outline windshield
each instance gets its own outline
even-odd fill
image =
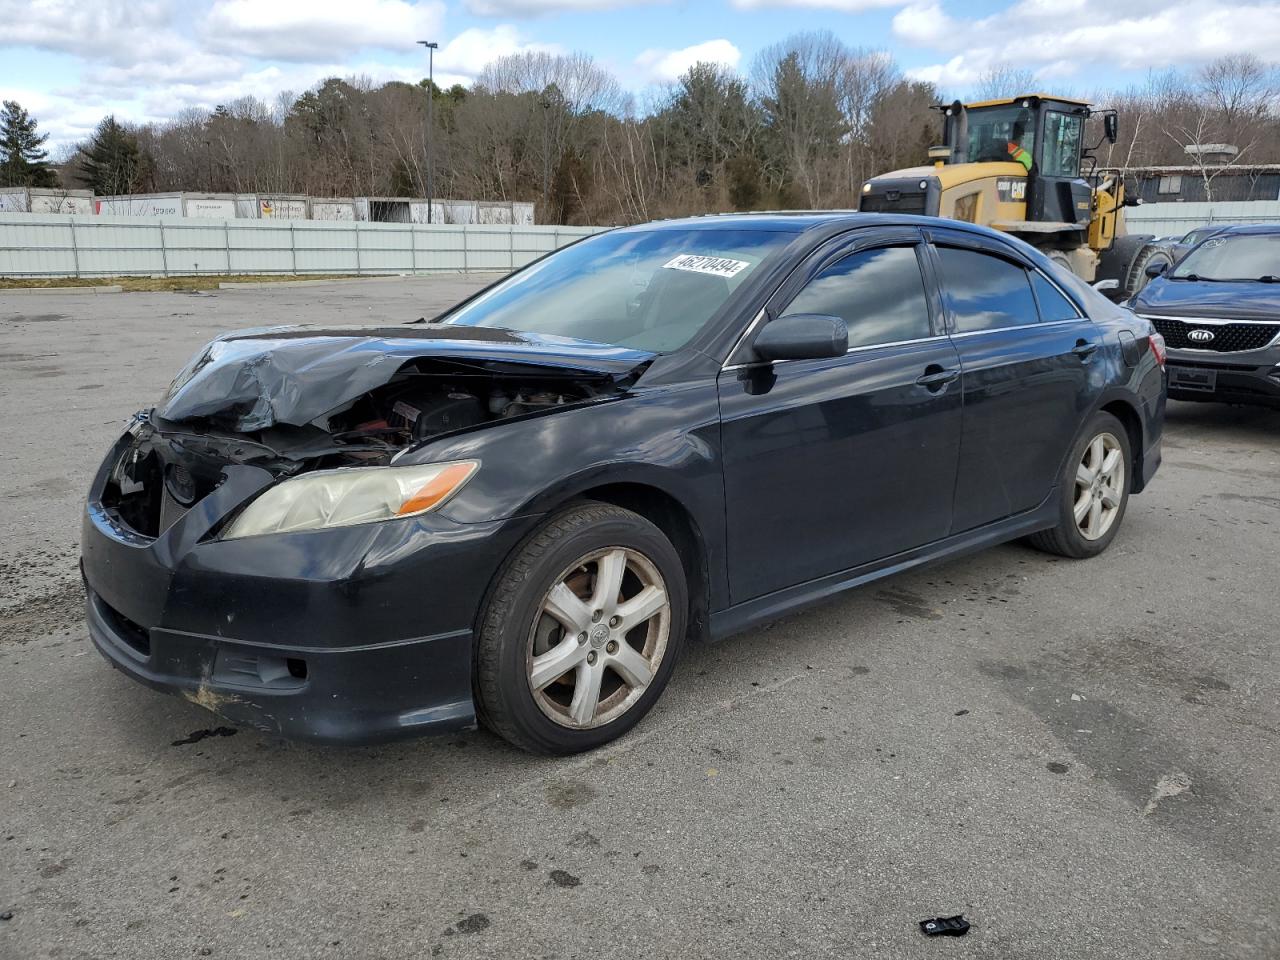
[[[954,162],[1006,161],[1012,158],[1010,144],[1016,144],[1029,153],[1033,150],[1035,118],[1032,110],[1012,105],[967,110],[967,143],[964,151]]]
[[[1181,243],[1187,245],[1193,245],[1205,237],[1217,232],[1220,228],[1212,227],[1202,227],[1191,230],[1182,238]]]
[[[442,322],[561,336],[658,352],[674,350],[691,340],[766,257],[792,240],[792,232],[704,229],[689,230],[669,229],[607,233],[575,244],[518,273],[446,316]]]
[[[1247,234],[1231,236],[1216,236],[1208,238],[1184,257],[1170,275],[1174,279],[1199,279],[1219,281],[1236,280],[1257,280],[1280,277],[1280,234]]]

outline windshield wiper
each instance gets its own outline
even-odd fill
[[[1205,281],[1228,283],[1280,283],[1280,276],[1272,275],[1264,275],[1256,277],[1241,277],[1213,278],[1191,275],[1184,278]]]

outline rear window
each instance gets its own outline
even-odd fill
[[[972,332],[1038,323],[1039,315],[1026,270],[1006,260],[976,251],[945,247],[938,247],[943,284],[955,320],[957,333]]]
[[[1077,319],[1080,314],[1074,304],[1052,283],[1044,276],[1036,271],[1031,271],[1030,275],[1038,304],[1041,322],[1050,322]]]

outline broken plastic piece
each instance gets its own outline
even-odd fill
[[[961,914],[950,917],[929,919],[919,921],[920,928],[926,936],[963,936],[969,931],[970,925]]]

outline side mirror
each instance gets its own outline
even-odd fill
[[[1149,263],[1144,270],[1144,274],[1149,278],[1154,278],[1160,276],[1165,273],[1169,265],[1166,261],[1159,260]]]
[[[1104,131],[1106,138],[1111,144],[1115,144],[1118,139],[1118,115],[1115,113],[1106,113],[1103,118],[1104,126]]]
[[[848,349],[848,334],[845,322],[838,317],[816,314],[794,314],[775,319],[765,326],[754,342],[754,350],[759,357],[767,361],[828,358],[844,355]]]

